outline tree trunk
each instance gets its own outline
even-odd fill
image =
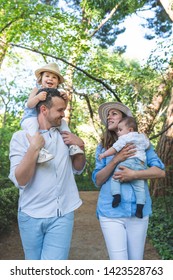
[[[69,65],[66,72],[65,79],[65,90],[68,97],[68,104],[65,113],[65,119],[69,126],[70,122],[72,109],[71,107],[72,105],[73,89],[73,83],[74,67],[73,67]],[[70,64],[76,65],[77,54],[77,50],[72,56],[69,61]]]
[[[161,3],[166,12],[172,21],[173,21],[173,0],[160,0]]]
[[[149,135],[151,132],[154,126],[157,121],[156,118],[164,101],[166,97],[170,96],[170,89],[168,83],[169,80],[166,80],[166,84],[165,82],[159,86],[158,93],[157,95],[154,95],[152,102],[148,105],[147,105],[144,113],[141,117],[141,119],[139,116],[139,129],[141,133],[146,133],[144,134]]]
[[[152,100],[150,104],[147,105],[143,115],[138,119],[139,123],[139,130],[141,133],[145,133],[146,135],[150,135],[151,132],[157,121],[157,117],[160,110],[162,106],[165,99],[168,98],[170,99],[171,97],[170,98],[171,93],[173,77],[173,67],[172,69],[173,58],[171,58],[170,63],[170,64],[167,71],[163,77],[163,79],[158,88],[157,94],[154,95]]]
[[[157,152],[159,156],[162,160],[165,165],[166,169],[166,177],[163,179],[152,180],[150,186],[151,193],[155,196],[162,195],[171,195],[173,192],[173,124],[161,137],[159,143],[158,142]],[[164,129],[173,123],[173,89],[172,89],[170,102],[168,106],[167,115],[166,121],[164,125]]]

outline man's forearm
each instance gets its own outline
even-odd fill
[[[35,173],[36,165],[37,160],[39,151],[30,146],[28,149],[28,150],[24,157],[20,163],[16,168],[15,172],[15,176],[17,181],[20,186],[24,186],[30,181],[34,174]]]
[[[78,171],[81,171],[84,167],[86,163],[86,158],[84,154],[76,154],[73,159],[73,168]]]

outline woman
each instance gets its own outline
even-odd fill
[[[135,149],[134,145],[128,145],[115,155],[99,160],[99,155],[109,148],[118,138],[116,133],[118,124],[121,119],[126,116],[133,116],[129,108],[121,103],[117,102],[109,102],[101,105],[98,110],[100,119],[106,127],[105,133],[101,142],[97,147],[96,152],[96,165],[92,175],[93,181],[97,187],[100,187],[100,191],[97,206],[97,213],[106,244],[110,260],[139,260],[143,259],[144,249],[148,226],[149,216],[152,212],[151,205],[151,200],[146,179],[160,178],[165,176],[164,165],[154,151],[152,147],[146,151],[147,163],[146,163],[149,168],[145,170],[132,170],[122,166],[118,172],[114,173],[113,178],[121,181],[121,189],[122,191],[121,202],[119,206],[115,208],[112,207],[111,178],[114,170],[117,164],[125,160],[129,157],[135,154]],[[135,217],[136,207],[136,201],[134,192],[130,183],[130,180],[138,179],[145,180],[146,203],[143,209],[143,218],[139,219]]]

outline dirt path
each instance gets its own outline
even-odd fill
[[[98,194],[98,192],[90,192],[80,192],[81,199],[83,200],[83,204],[76,212],[75,217],[75,221],[74,230],[71,247],[69,259],[72,260],[107,260],[108,258],[103,238],[98,221],[95,214],[96,203]],[[0,260],[23,260],[24,258],[23,252],[20,240],[17,224],[15,224],[11,232],[7,234],[0,237]],[[159,260],[160,258],[156,251],[149,241],[147,240],[144,259],[147,260]]]

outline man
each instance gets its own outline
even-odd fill
[[[32,260],[45,259],[57,259],[66,260],[68,257],[72,235],[74,219],[74,210],[78,208],[82,202],[79,196],[73,173],[79,174],[83,171],[85,164],[85,154],[76,154],[71,158],[69,155],[68,145],[74,144],[80,146],[84,151],[84,143],[79,137],[69,132],[59,132],[58,127],[61,123],[66,107],[66,103],[58,90],[50,88],[46,89],[47,93],[46,100],[39,102],[37,106],[39,127],[40,131],[33,136],[28,135],[25,131],[17,131],[13,136],[10,145],[10,160],[11,164],[9,177],[20,191],[18,214],[18,223],[23,247],[25,255],[25,259]],[[43,146],[51,152],[55,157],[51,160],[42,164],[37,164],[38,153]]]

